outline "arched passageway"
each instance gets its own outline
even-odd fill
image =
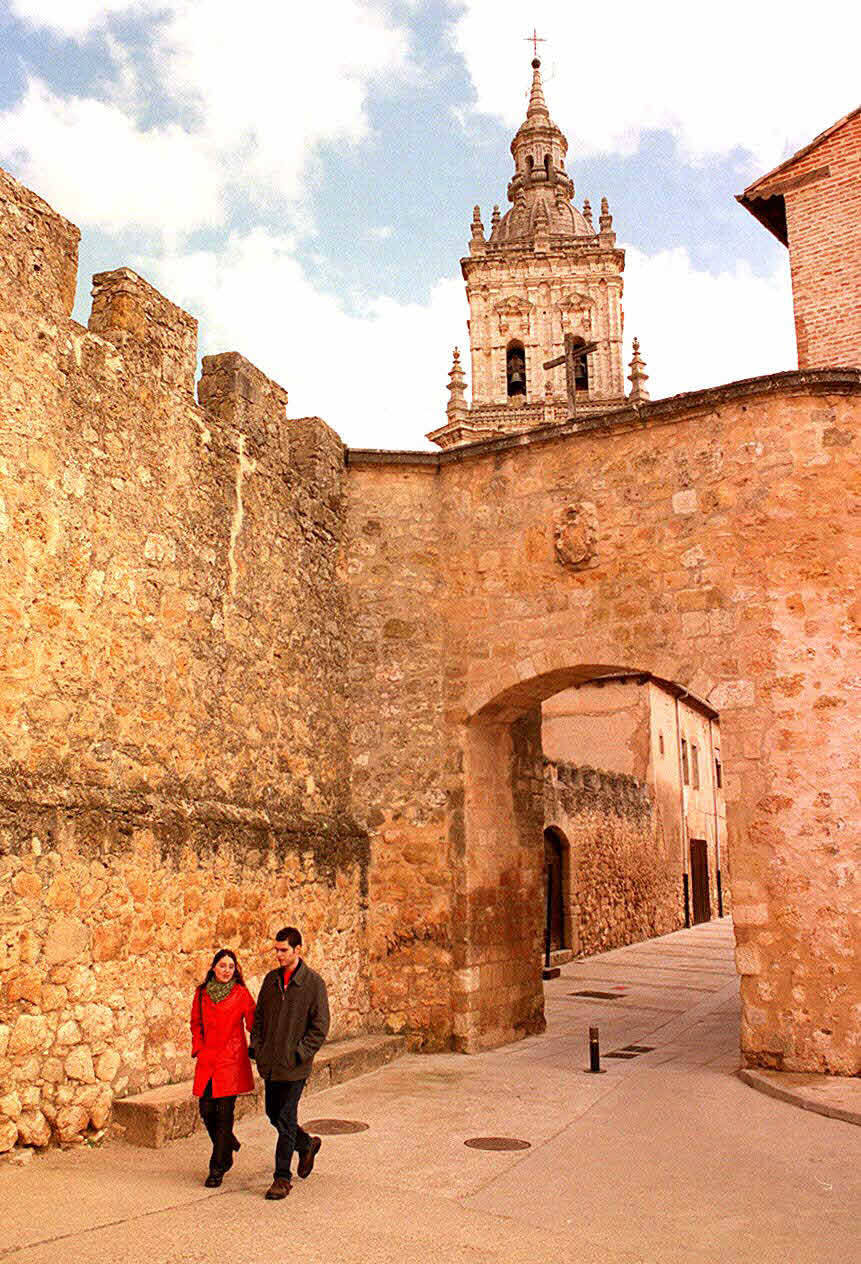
[[[851,633],[861,620],[848,540],[856,529],[846,490],[857,480],[856,431],[861,384],[834,369],[736,384],[589,420],[476,443],[433,458],[424,454],[350,456],[347,569],[355,608],[351,714],[365,741],[356,751],[355,804],[372,828],[370,931],[372,1003],[394,1029],[424,1032],[436,1044],[473,1050],[541,1027],[540,966],[543,858],[538,709],[545,698],[602,673],[642,671],[691,692],[719,711],[734,919],[742,1000],[741,1045],[749,1065],[856,1074],[860,1064],[856,1016],[859,952],[852,875],[858,867],[852,780],[857,773],[858,664]],[[716,872],[709,863],[711,911],[717,907]]]
[[[692,911],[685,894],[697,890],[696,914],[709,916],[708,847],[701,854],[696,841],[687,838],[688,818],[682,810],[662,832],[656,850],[644,857],[618,857],[620,871],[643,860],[653,872],[639,911],[643,918],[613,940],[599,924],[590,928],[594,941],[572,925],[571,910],[576,898],[571,891],[571,840],[558,828],[545,828],[546,793],[541,704],[554,695],[597,679],[650,678],[641,666],[589,663],[560,669],[519,682],[490,700],[465,726],[465,760],[464,849],[456,886],[462,893],[456,921],[455,962],[460,968],[456,978],[465,985],[455,1004],[461,1020],[458,1046],[470,1051],[543,1029],[541,962],[549,940],[551,948],[560,948],[576,937],[578,950],[593,951],[676,929],[690,921]],[[655,731],[654,741],[677,765],[681,784],[680,743],[673,734]],[[705,874],[688,866],[689,854],[705,861]],[[637,875],[622,873],[622,888],[634,889]],[[719,853],[716,836],[711,846],[712,868]],[[651,817],[641,836],[650,844]],[[675,685],[675,694],[690,694],[682,685]],[[593,917],[600,924],[601,908]]]

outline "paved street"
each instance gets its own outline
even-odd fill
[[[596,1260],[608,1264],[842,1264],[857,1257],[861,1195],[861,1129],[761,1095],[736,1079],[738,1006],[730,923],[727,919],[563,967],[561,978],[548,982],[547,1034],[484,1055],[412,1057],[307,1099],[302,1119],[337,1118],[367,1123],[367,1131],[326,1137],[314,1173],[281,1204],[262,1200],[270,1177],[274,1133],[262,1117],[241,1120],[238,1163],[217,1192],[203,1189],[208,1149],[201,1134],[157,1151],[137,1150],[117,1141],[87,1152],[51,1153],[24,1166],[0,1168],[0,1259],[5,1264],[132,1264],[262,1264],[296,1256],[306,1264],[449,1264],[579,1264]],[[588,1075],[587,1027],[597,1022],[604,1056],[630,1045],[652,1047],[630,1059],[603,1057],[604,1075]],[[529,1141],[530,1148],[507,1153],[466,1148],[465,1139],[496,1135]],[[574,996],[583,990],[610,993],[613,999]]]

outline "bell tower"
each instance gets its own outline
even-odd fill
[[[472,396],[471,406],[464,402],[461,382],[448,407],[446,424],[426,436],[443,448],[567,419],[570,413],[564,368],[545,369],[543,364],[564,354],[567,333],[576,345],[598,344],[576,362],[576,416],[606,411],[625,403],[625,384],[622,357],[623,318],[622,307],[624,251],[617,248],[606,198],[602,198],[597,231],[588,198],[580,211],[574,204],[574,182],[565,169],[568,141],[550,117],[544,96],[538,56],[532,60],[533,77],[526,117],[510,144],[515,170],[506,192],[510,207],[504,215],[494,206],[487,238],[479,207],[474,208],[468,256],[460,261],[468,298]]]

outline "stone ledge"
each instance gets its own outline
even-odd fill
[[[165,1086],[115,1101],[113,1105],[113,1121],[122,1127],[124,1140],[133,1145],[159,1149],[169,1141],[188,1136],[202,1127],[196,1099],[192,1094],[192,1081]],[[305,1095],[330,1087],[385,1065],[406,1051],[405,1037],[390,1035],[353,1037],[325,1046],[316,1057]],[[237,1098],[236,1118],[261,1111],[263,1103],[263,1081],[255,1076],[255,1091]]]
[[[835,394],[861,395],[861,370],[852,366],[783,371],[684,393],[635,405],[627,404],[591,414],[581,420],[544,424],[491,438],[455,445],[440,452],[409,451],[345,448],[345,462],[350,467],[420,464],[438,468],[525,446],[537,446],[583,435],[645,428],[651,425],[670,424],[697,414],[710,412],[726,403],[762,397]]]
[[[756,1090],[806,1110],[861,1126],[861,1078],[810,1073],[782,1072],[743,1067],[737,1073],[741,1080]]]

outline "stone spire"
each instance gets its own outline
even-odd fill
[[[565,170],[565,158],[568,148],[567,138],[551,119],[544,96],[539,60],[536,56],[532,61],[533,77],[526,117],[512,140],[511,149],[516,171],[508,186],[507,195],[514,208],[492,224],[487,248],[513,246],[534,245],[537,233],[542,251],[549,240],[558,241],[595,235],[593,230],[572,203],[575,185]]]
[[[553,127],[543,93],[543,87],[540,70],[541,62],[537,56],[532,60],[533,77],[527,114],[527,120],[532,119],[540,115],[543,121]]]
[[[468,408],[465,398],[465,380],[460,361],[459,349],[454,347],[452,367],[449,373],[449,379],[448,388],[450,396],[446,411],[449,424],[466,421]]]
[[[633,355],[629,366],[631,371],[628,378],[633,386],[628,397],[630,403],[649,402],[650,396],[645,384],[649,375],[644,372],[645,364],[640,355],[640,348],[639,339],[634,337],[632,347]]]
[[[591,231],[594,231],[594,227],[592,219],[592,215],[591,204],[589,198],[584,199],[583,212],[583,216]]]

